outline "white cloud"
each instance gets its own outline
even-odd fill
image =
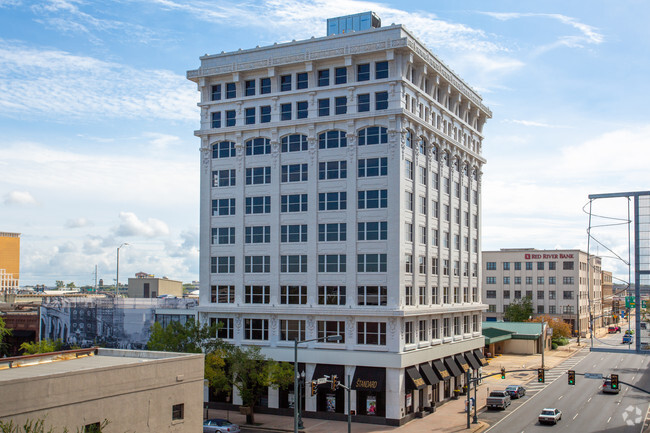
[[[166,149],[174,145],[182,144],[180,137],[173,135],[154,132],[151,132],[142,134],[144,138],[149,140],[149,143],[153,151],[158,151]]]
[[[66,220],[65,227],[68,228],[81,228],[86,227],[93,224],[85,218],[81,217],[77,218],[71,219]]]
[[[25,191],[11,191],[5,195],[4,200],[4,205],[33,205],[37,203],[33,196],[29,192]]]
[[[141,236],[149,238],[164,236],[169,235],[169,228],[163,221],[149,217],[146,221],[141,221],[134,213],[128,212],[120,212],[119,217],[121,221],[118,227],[114,231],[115,235],[120,236]]]
[[[75,55],[64,51],[29,47],[19,42],[0,39],[0,94],[0,114],[11,117],[39,116],[58,118],[90,118],[94,116],[118,118],[153,118],[174,120],[195,121],[198,117],[196,103],[199,98],[194,86],[185,77],[166,70],[146,70],[84,56]]]
[[[510,123],[519,124],[525,126],[545,128],[566,128],[566,126],[556,125],[544,122],[535,121],[527,120],[507,119],[503,122]]]

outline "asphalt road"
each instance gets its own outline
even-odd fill
[[[570,432],[612,432],[638,433],[642,431],[644,421],[650,414],[650,373],[649,366],[650,356],[627,353],[588,352],[585,350],[564,362],[556,368],[548,372],[545,385],[532,382],[526,386],[528,393],[523,399],[513,401],[513,405],[508,410],[499,412],[489,411],[482,413],[479,418],[491,424],[490,432],[512,432],[523,433],[547,431],[552,428]],[[583,373],[599,373],[605,376],[618,373],[621,390],[619,394],[605,394],[601,392],[602,380],[584,378]],[[556,407],[562,411],[562,420],[554,427],[538,424],[537,418],[542,409]],[[599,344],[602,348],[608,345],[621,348],[626,346],[619,346],[621,338],[620,333],[604,338]],[[576,384],[572,386],[568,385],[566,371],[570,369],[576,370]]]

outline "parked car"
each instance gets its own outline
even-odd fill
[[[631,334],[626,334],[623,336],[622,343],[623,344],[631,344],[632,342],[632,338]]]
[[[501,408],[505,410],[511,403],[511,398],[508,392],[504,391],[494,391],[490,392],[485,405],[489,408]]]
[[[556,408],[544,408],[538,418],[539,424],[546,424],[548,423],[556,425],[559,420],[561,420],[562,414],[560,410]]]
[[[603,385],[602,392],[604,393],[617,394],[619,393],[619,388],[621,387],[614,389],[612,389],[611,384],[611,380],[609,379],[605,379]]]
[[[523,397],[526,393],[526,391],[524,387],[520,385],[511,385],[506,387],[505,391],[510,395],[511,399],[517,399]]]
[[[239,425],[231,423],[230,421],[223,419],[208,419],[203,422],[203,433],[239,433],[240,429]]]
[[[608,328],[608,333],[612,334],[613,333],[620,333],[621,331],[621,330],[620,326],[616,325],[610,325]]]

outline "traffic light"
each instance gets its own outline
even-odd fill
[[[317,391],[317,383],[315,381],[311,381],[311,396],[312,396],[316,395]]]
[[[337,375],[333,375],[331,381],[331,388],[334,392],[338,386],[338,379]]]
[[[544,374],[545,372],[543,368],[539,368],[538,371],[538,382],[540,383],[544,383],[545,379]]]
[[[506,377],[506,371],[504,367],[502,367],[501,370],[501,379],[505,379]]]
[[[618,374],[611,374],[611,388],[614,389],[619,389],[618,384]]]
[[[571,385],[575,385],[575,371],[573,370],[569,370],[568,373],[568,384]]]

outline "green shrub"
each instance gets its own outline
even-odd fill
[[[551,346],[552,350],[556,350],[558,346],[554,341]]]

